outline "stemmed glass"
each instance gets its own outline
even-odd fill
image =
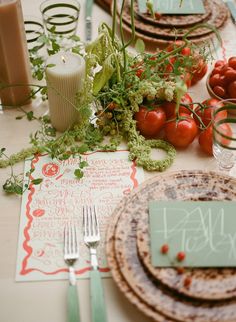
[[[213,154],[217,162],[220,171],[222,171],[230,173],[231,169],[236,165],[236,99],[226,99],[221,101],[220,101],[213,112],[212,118],[213,130]],[[227,112],[227,116],[221,117],[225,114],[225,110]]]

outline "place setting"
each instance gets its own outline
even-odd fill
[[[235,187],[235,179],[215,173],[208,173],[193,171],[183,171],[185,172],[162,175],[141,185],[138,189],[121,202],[114,212],[114,221],[109,224],[106,247],[108,260],[113,278],[123,294],[137,307],[147,315],[157,321],[190,321],[194,318],[200,321],[234,321],[235,304],[235,274],[234,243],[229,236],[234,236],[234,230],[231,234],[226,227],[226,220],[230,224],[234,213]],[[226,217],[226,208],[232,209],[227,212],[230,217]],[[222,257],[227,248],[226,259]],[[219,253],[222,246],[221,255]]]

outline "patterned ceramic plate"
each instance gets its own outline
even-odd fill
[[[171,26],[159,26],[148,23],[140,19],[136,18],[135,23],[136,30],[144,34],[168,39],[175,39],[180,38],[189,31],[189,27],[178,28]],[[213,27],[217,29],[221,27],[227,19],[229,14],[226,5],[220,0],[212,0],[211,13],[209,17],[206,22]],[[190,39],[196,37],[200,37],[214,33],[210,28],[200,27],[191,33],[188,37]],[[123,21],[130,26],[131,22],[130,9],[127,3],[123,13]]]
[[[188,269],[180,270],[173,268],[156,268],[151,264],[150,247],[150,240],[148,230],[148,216],[144,215],[139,221],[137,227],[137,241],[138,253],[142,263],[150,274],[156,279],[173,290],[191,297],[194,298],[212,300],[227,299],[236,297],[236,269],[228,268],[202,269]]]
[[[174,320],[165,318],[166,317],[149,306],[144,302],[134,293],[132,289],[127,283],[120,272],[118,264],[116,258],[114,250],[114,243],[115,239],[114,234],[118,220],[121,214],[122,213],[116,213],[118,214],[113,216],[108,228],[107,232],[106,247],[107,259],[110,267],[113,278],[121,291],[131,303],[132,303],[141,311],[146,315],[151,318],[155,321],[162,322],[174,322]],[[122,206],[125,211],[125,197],[122,202]]]
[[[229,177],[223,177],[218,174],[213,172],[209,173],[192,171],[183,171],[180,173],[174,173],[166,175],[159,175],[148,182],[144,183],[140,188],[132,192],[130,196],[121,203],[115,211],[117,227],[115,231],[110,230],[108,233],[108,242],[115,238],[114,242],[115,246],[115,254],[120,272],[135,296],[129,296],[129,300],[138,306],[137,301],[147,306],[142,311],[150,316],[150,310],[153,310],[160,315],[164,315],[171,319],[183,322],[188,321],[209,322],[218,321],[223,322],[236,321],[236,300],[203,301],[189,298],[169,289],[157,281],[150,278],[140,261],[137,251],[137,225],[143,214],[148,214],[148,200],[176,200],[229,200],[236,199],[236,180]],[[114,264],[108,254],[108,261],[115,280],[117,283],[117,276],[113,269]],[[118,284],[123,292],[127,291]]]
[[[195,24],[197,24],[207,20],[211,13],[211,1],[207,0],[203,0],[204,5],[205,9],[205,13],[203,14],[199,14],[177,15],[172,15],[164,14],[162,15],[157,19],[152,18],[149,14],[139,12],[138,4],[139,3],[135,2],[134,8],[136,15],[148,23],[161,26],[170,26],[179,28],[180,27],[189,27]]]
[[[147,35],[141,32],[136,30],[135,35],[135,41],[132,43],[135,44],[136,39],[142,39],[145,43],[145,51],[150,52],[156,52],[157,48],[163,49],[167,47],[169,45],[173,43],[174,39],[166,39],[164,38]],[[195,43],[200,45],[210,41],[215,37],[214,33],[210,33],[210,34],[203,36],[195,37],[191,38],[191,42]],[[124,22],[123,25],[123,30],[125,35],[128,41],[130,39],[132,32],[130,25],[129,25]],[[117,20],[119,26],[119,16]]]

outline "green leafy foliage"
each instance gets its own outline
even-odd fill
[[[143,40],[141,39],[137,39],[136,43],[135,44],[135,48],[138,53],[144,53],[145,51],[145,44]]]
[[[83,47],[79,37],[73,36],[69,39],[74,43],[70,50],[76,54],[83,55],[86,61],[86,73],[83,87],[76,97],[76,108],[80,115],[80,123],[60,135],[52,126],[48,116],[36,117],[32,111],[27,112],[22,109],[23,115],[16,116],[18,120],[25,116],[29,121],[35,120],[39,122],[42,127],[30,136],[31,147],[9,157],[5,153],[4,147],[0,151],[0,167],[11,166],[11,175],[2,188],[7,192],[20,194],[32,184],[41,184],[41,178],[32,179],[31,170],[26,176],[29,181],[22,186],[23,182],[22,177],[13,175],[13,165],[32,154],[41,153],[48,153],[51,158],[56,158],[60,160],[66,160],[71,157],[79,157],[78,167],[74,173],[78,179],[82,179],[87,162],[83,160],[81,155],[86,152],[100,150],[115,151],[122,140],[126,140],[130,153],[130,160],[137,160],[137,164],[151,171],[163,171],[173,162],[175,155],[175,149],[163,140],[153,140],[148,142],[137,130],[133,114],[138,111],[141,104],[149,104],[175,100],[178,102],[181,96],[187,90],[182,79],[186,70],[190,70],[194,63],[193,57],[181,55],[182,48],[186,45],[203,55],[199,48],[194,48],[186,38],[192,32],[193,28],[183,37],[184,41],[183,47],[177,47],[171,52],[157,50],[154,55],[146,53],[144,43],[140,39],[136,43],[136,49],[139,55],[133,56],[126,49],[135,37],[133,32],[130,40],[125,44],[121,27],[121,42],[115,35],[115,22],[112,30],[104,23],[100,25],[98,37],[92,42],[87,45],[83,54]],[[45,67],[50,68],[54,65],[46,66],[44,58],[40,56],[37,46],[29,53],[34,77],[39,80],[45,79]],[[48,55],[56,54],[61,48],[56,37],[50,38],[43,36],[38,40],[47,46]],[[150,156],[151,148],[161,148],[168,154],[164,160],[152,160]],[[31,94],[33,98],[40,92],[42,99],[47,99],[47,87],[37,85]],[[134,18],[133,5],[133,0],[131,0],[131,22]],[[148,0],[147,5],[151,13],[152,10],[152,1]],[[116,21],[116,9],[113,15],[113,22]],[[209,54],[205,51],[204,58]],[[114,0],[114,8],[117,1]],[[134,23],[131,30],[134,31]]]
[[[81,179],[83,176],[84,175],[81,169],[77,169],[74,171],[74,175],[79,179]]]
[[[43,179],[41,178],[37,178],[39,179],[34,179],[30,182],[35,185],[40,185],[38,184],[42,183]]]

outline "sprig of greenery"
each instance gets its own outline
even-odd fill
[[[0,160],[3,157],[9,161],[11,172],[10,176],[3,185],[3,190],[7,193],[13,193],[19,195],[21,195],[25,190],[29,189],[30,185],[37,185],[41,183],[43,179],[42,178],[32,179],[31,180],[31,175],[35,169],[31,168],[26,174],[26,178],[28,178],[28,181],[24,183],[24,181],[23,174],[15,175],[13,170],[13,166],[11,162],[11,158],[8,157],[5,152],[6,150],[5,148],[1,148],[0,151]]]

